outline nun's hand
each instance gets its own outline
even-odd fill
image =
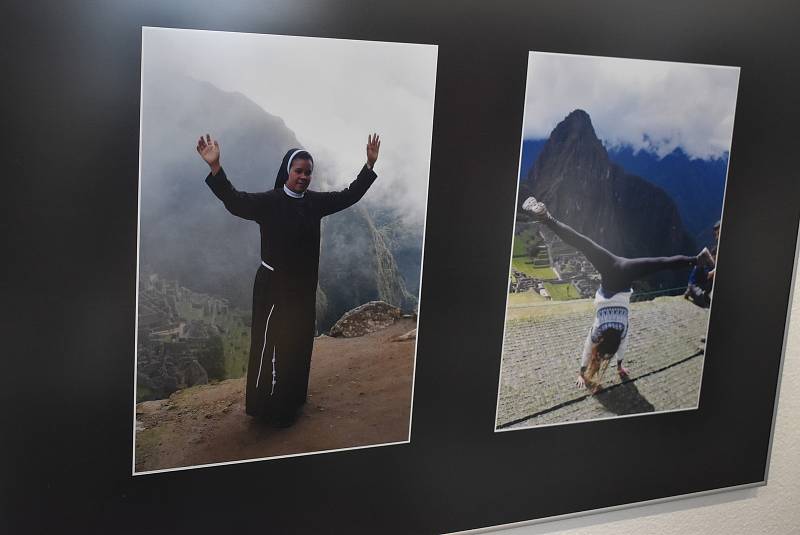
[[[368,137],[368,142],[366,147],[367,159],[367,165],[371,170],[377,160],[380,148],[380,139],[378,134],[374,133]]]
[[[213,140],[208,133],[205,137],[201,136],[198,141],[196,149],[199,154],[210,167],[213,175],[216,175],[220,169],[220,149],[217,140]]]

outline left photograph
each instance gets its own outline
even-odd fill
[[[145,27],[142,31],[139,223],[135,365],[133,475],[409,442],[410,435],[437,59],[435,45],[378,42]]]

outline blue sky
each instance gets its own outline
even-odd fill
[[[679,146],[692,158],[719,158],[730,150],[739,75],[739,68],[658,61],[531,52],[529,56],[523,136],[526,140],[547,138],[558,122],[574,109],[584,109],[591,117],[596,133],[608,146],[629,145],[638,150],[648,150],[664,157]]]

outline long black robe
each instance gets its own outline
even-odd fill
[[[206,183],[232,214],[259,223],[261,236],[261,258],[270,268],[263,265],[258,269],[254,283],[250,354],[247,377],[246,413],[276,424],[290,424],[298,409],[306,400],[315,326],[315,315],[320,245],[320,222],[322,218],[351,206],[362,198],[377,176],[366,164],[349,187],[341,191],[327,192],[306,191],[302,198],[292,198],[282,188],[260,193],[248,193],[237,191],[221,169],[217,175],[208,174]]]

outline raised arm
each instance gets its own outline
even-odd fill
[[[380,146],[380,139],[378,134],[373,134],[368,137],[366,149],[367,161],[354,181],[352,181],[348,187],[340,191],[334,192],[327,192],[319,194],[319,200],[321,207],[321,215],[326,216],[348,208],[360,200],[378,176],[373,169],[378,157]]]
[[[229,212],[239,217],[250,220],[256,220],[262,207],[263,194],[255,194],[237,191],[228,179],[220,164],[220,151],[218,142],[206,134],[205,139],[202,135],[198,140],[197,151],[210,167],[211,171],[205,181],[215,195],[222,201]]]

